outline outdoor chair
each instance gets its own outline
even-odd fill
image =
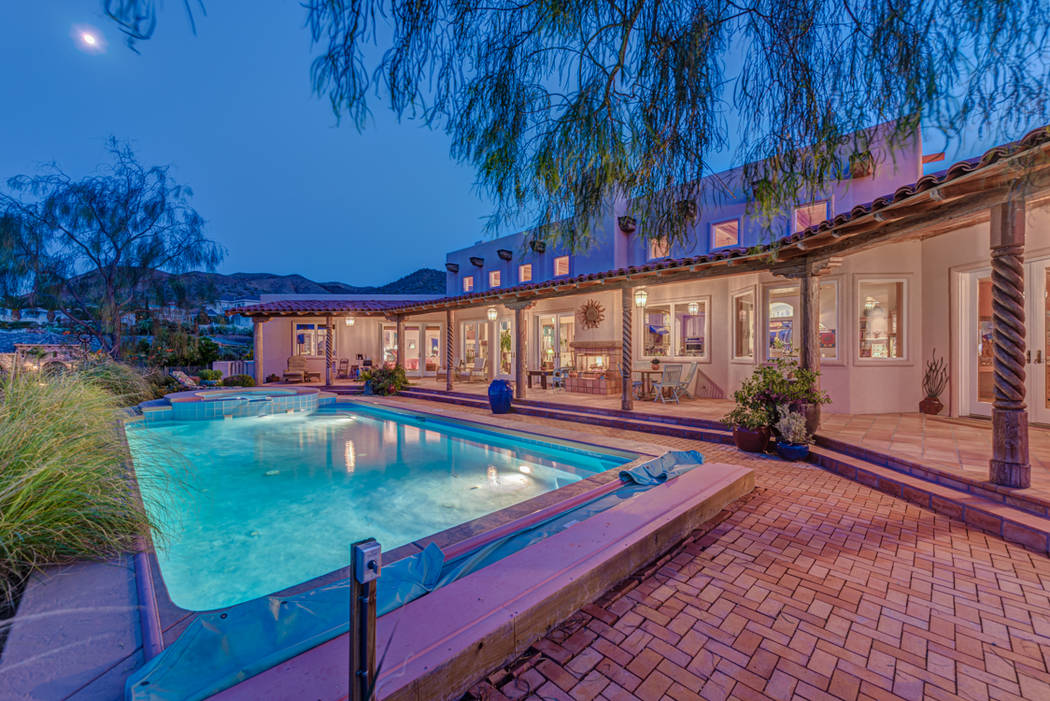
[[[336,377],[340,379],[348,379],[350,375],[349,363],[349,359],[340,359],[338,362]]]
[[[184,372],[180,370],[175,370],[170,372],[170,374],[184,389],[199,389],[200,385],[197,383]]]
[[[655,394],[653,401],[659,400],[665,403],[669,400],[665,395],[665,389],[670,397],[675,403],[679,403],[679,387],[683,369],[682,365],[676,365],[667,364],[663,367],[660,380],[653,383]]]
[[[694,398],[691,389],[698,367],[698,363],[691,363],[678,385],[677,390],[678,397],[683,397]]]
[[[563,367],[559,367],[552,372],[551,383],[552,388],[560,388],[564,389],[566,385],[566,379],[568,376],[571,368]]]
[[[458,381],[465,381],[469,380],[469,372],[464,361],[460,360],[453,370],[454,379]]]
[[[469,370],[467,381],[484,381],[487,377],[487,361],[481,357],[477,357],[475,360],[474,367]]]
[[[301,356],[290,356],[287,361],[287,366],[285,371],[282,376],[282,382],[301,382],[305,381],[306,373],[306,359]]]

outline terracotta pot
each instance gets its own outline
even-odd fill
[[[800,408],[801,412],[805,415],[806,421],[806,427],[807,433],[811,436],[815,435],[820,426],[821,414],[821,405],[804,403]]]
[[[757,429],[750,429],[738,426],[733,428],[733,436],[736,447],[742,451],[760,453],[766,450],[768,446],[770,437],[770,430],[767,426]]]
[[[920,413],[931,415],[938,415],[943,409],[943,403],[936,397],[925,397],[919,404]]]

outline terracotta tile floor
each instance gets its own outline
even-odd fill
[[[637,433],[636,438],[677,448],[699,448],[709,460],[743,463],[756,469],[758,489],[733,507],[731,515],[706,533],[697,533],[649,570],[556,628],[512,668],[480,681],[468,697],[491,699],[645,699],[921,699],[1050,699],[1050,559],[820,469],[742,454],[733,448]],[[614,430],[576,424],[576,430],[608,435]],[[538,424],[547,420],[516,417],[510,420]],[[432,410],[442,405],[411,401]]]

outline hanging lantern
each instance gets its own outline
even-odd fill
[[[353,327],[355,323],[355,319],[352,317],[346,317],[345,320],[345,325],[348,327]]]
[[[689,303],[687,307],[690,316],[694,316],[698,315],[699,311],[699,303],[694,301]]]
[[[648,297],[648,291],[644,288],[639,288],[635,290],[634,297],[635,303],[637,307],[644,308],[646,305]]]
[[[489,307],[487,311],[487,317],[488,321],[493,322],[497,320],[498,314],[496,307]]]

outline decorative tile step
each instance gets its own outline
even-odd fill
[[[1050,519],[982,496],[875,464],[824,447],[816,446],[811,449],[810,462],[842,476],[875,489],[961,521],[967,524],[1042,554],[1050,553]]]

